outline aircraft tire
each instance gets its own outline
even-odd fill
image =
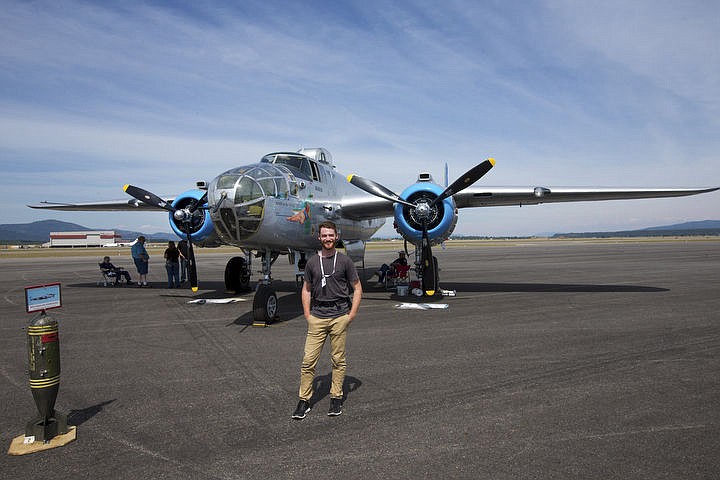
[[[271,287],[264,285],[260,285],[254,297],[253,304],[253,321],[256,323],[262,323],[267,324],[272,322],[278,315],[278,301],[276,293]]]
[[[250,279],[245,259],[241,257],[234,257],[230,259],[226,265],[224,277],[226,290],[237,293],[249,290]]]

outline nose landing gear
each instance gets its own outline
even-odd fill
[[[253,300],[253,326],[258,327],[265,327],[278,317],[278,301],[276,293],[271,286],[259,284]]]

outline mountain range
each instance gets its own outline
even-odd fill
[[[53,220],[43,220],[30,223],[20,224],[0,224],[0,242],[5,242],[43,243],[50,241],[50,232],[57,232],[99,230],[113,230],[125,240],[133,240],[140,235],[144,235],[149,241],[158,242],[178,239],[175,234],[165,232],[147,233],[111,228],[90,228],[80,225],[68,222]]]
[[[702,221],[697,221],[687,222],[680,224],[670,225],[666,226],[650,227],[642,230],[677,230],[716,229],[720,228],[720,221],[714,220],[704,220]]]
[[[38,243],[49,242],[50,232],[100,230],[113,230],[125,240],[132,240],[143,234],[149,241],[160,242],[179,239],[175,234],[166,232],[147,233],[111,228],[101,228],[93,229],[72,223],[54,220],[43,220],[30,223],[20,224],[0,224],[0,242],[6,243],[11,242]],[[703,220],[663,226],[649,227],[644,229],[627,231],[609,232],[561,233],[547,236],[562,237],[579,237],[640,236],[677,235],[720,235],[720,220]]]
[[[716,236],[720,235],[720,221],[716,220],[705,220],[701,221],[694,221],[677,224],[644,228],[645,229],[622,231],[598,232],[566,233],[558,233],[551,236],[554,238],[562,237],[565,238],[585,238],[592,237],[597,238],[620,237],[670,236],[685,236],[708,235]]]

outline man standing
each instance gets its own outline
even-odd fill
[[[342,414],[343,385],[346,367],[346,359],[345,350],[347,331],[358,310],[362,295],[361,283],[353,262],[345,255],[337,251],[335,246],[339,238],[336,225],[332,222],[322,222],[319,227],[319,239],[322,245],[321,251],[311,257],[305,266],[304,283],[302,291],[302,301],[304,313],[307,323],[307,333],[301,370],[299,394],[300,400],[291,418],[296,419],[303,419],[312,407],[309,402],[313,393],[313,384],[315,369],[325,341],[330,337],[332,369],[331,404],[327,415],[336,416]]]
[[[179,240],[177,247],[180,253],[180,282],[181,284],[187,281],[188,253],[188,245],[187,240]]]
[[[140,287],[148,287],[147,278],[149,262],[149,256],[144,245],[146,240],[142,235],[138,237],[136,242],[131,246],[131,253],[138,272],[138,280],[137,285]]]
[[[177,248],[174,241],[168,241],[168,247],[164,252],[164,257],[166,261],[166,268],[168,279],[168,288],[180,288],[180,281],[179,266],[180,252]]]

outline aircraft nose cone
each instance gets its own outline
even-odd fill
[[[210,212],[214,222],[219,226],[221,231],[229,236],[236,242],[240,242],[257,233],[262,223],[267,195],[265,191],[271,183],[266,181],[265,189],[260,181],[248,172],[241,173],[232,171],[220,176],[211,183],[209,190],[209,197],[213,200]]]

